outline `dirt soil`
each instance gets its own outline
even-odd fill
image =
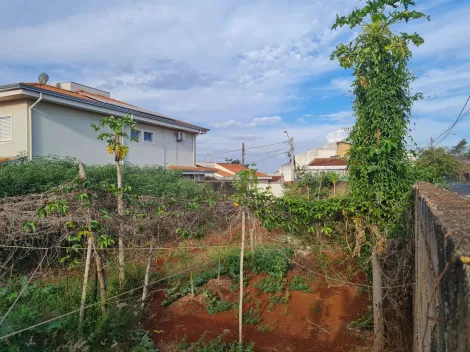
[[[258,306],[261,311],[262,321],[257,325],[243,325],[244,342],[255,342],[255,351],[281,351],[285,352],[296,351],[351,351],[362,344],[362,337],[347,330],[348,324],[366,313],[369,305],[369,298],[360,296],[355,288],[349,285],[329,287],[319,279],[311,283],[314,293],[307,293],[291,291],[291,296],[287,304],[277,304],[273,310],[269,311],[269,295],[255,288],[256,283],[263,275],[251,275],[248,286],[245,290],[245,297],[249,296],[249,301],[244,304],[244,310]],[[150,331],[155,342],[167,344],[181,341],[186,335],[188,343],[197,341],[204,332],[209,340],[228,330],[226,341],[238,341],[238,322],[237,313],[233,310],[209,315],[199,297],[191,298],[185,297],[174,303],[169,307],[161,307],[160,303],[165,299],[165,292],[155,291],[149,307],[150,314],[143,327]],[[217,295],[236,303],[238,293],[231,291],[227,278],[221,278],[220,286],[213,280],[206,286]],[[257,326],[276,327],[273,331],[256,331]],[[288,274],[289,283],[294,274],[291,270]]]

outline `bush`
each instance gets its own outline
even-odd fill
[[[31,162],[23,158],[0,164],[0,197],[18,196],[35,193],[41,193],[73,180],[78,174],[78,160],[71,158],[47,157],[35,157]],[[203,185],[184,179],[179,171],[166,169],[160,166],[147,166],[141,167],[124,163],[123,168],[123,184],[138,195],[145,195],[159,197],[176,197],[188,199],[209,193]],[[114,164],[106,165],[91,165],[86,167],[88,181],[93,186],[116,184],[116,172]]]
[[[257,288],[267,293],[281,292],[283,290],[284,286],[286,280],[285,279],[281,277],[281,278],[269,275],[268,277],[263,278],[256,283],[256,288]]]
[[[78,313],[69,315],[0,341],[0,350],[13,351],[50,351],[59,349],[70,350],[79,346],[85,350],[90,347],[93,351],[109,351],[114,343],[118,341],[117,349],[130,349],[135,343],[136,333],[141,319],[140,300],[131,301],[126,300],[126,304],[118,307],[115,301],[110,301],[108,313],[102,316],[100,304],[87,308],[84,322],[81,332],[78,327]],[[58,280],[54,278],[54,282],[38,281],[27,285],[27,277],[14,279],[0,288],[0,316],[3,316],[16,299],[22,287],[26,285],[25,289],[14,307],[0,327],[0,337],[8,334],[75,310],[80,306],[80,301],[83,279],[81,275],[73,276],[64,275]],[[113,277],[108,280],[108,297],[115,295],[119,292],[114,287],[118,277]],[[88,304],[94,301],[91,287],[87,299]],[[131,279],[132,271],[127,270],[127,277]],[[122,299],[129,298],[123,295]]]
[[[211,340],[207,340],[204,333],[198,341],[191,344],[187,343],[184,339],[178,346],[178,351],[205,352],[254,352],[254,343],[247,344],[240,346],[238,342],[227,343],[224,340],[229,331],[226,329],[223,333],[216,338]]]

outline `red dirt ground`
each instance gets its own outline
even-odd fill
[[[324,283],[316,281],[311,286],[315,293],[292,292],[288,304],[278,304],[272,312],[266,311],[269,304],[269,295],[255,288],[256,283],[262,275],[250,277],[248,286],[245,290],[245,295],[250,297],[249,303],[244,304],[244,310],[255,307],[257,299],[262,315],[262,320],[260,324],[277,324],[275,330],[271,332],[260,332],[256,330],[256,326],[244,325],[244,342],[255,342],[255,351],[281,351],[285,352],[296,351],[350,351],[361,344],[361,338],[347,330],[347,325],[367,312],[369,303],[368,298],[359,296],[356,289],[348,285],[336,287],[327,287]],[[209,315],[199,300],[194,301],[183,298],[184,302],[176,303],[169,307],[161,307],[160,303],[164,300],[165,292],[154,292],[149,311],[151,312],[143,327],[152,333],[153,339],[157,344],[162,342],[166,343],[179,342],[186,336],[188,342],[197,341],[204,332],[209,339],[217,337],[225,331],[229,331],[226,337],[227,342],[238,340],[238,319],[234,310]],[[229,299],[233,302],[237,301],[237,293],[233,293]],[[313,326],[310,322],[314,323],[328,331],[328,333]],[[320,306],[319,312],[312,312],[313,306]],[[293,272],[289,272],[288,276],[289,282],[293,275]]]

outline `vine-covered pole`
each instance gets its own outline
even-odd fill
[[[144,307],[146,298],[147,298],[148,292],[148,286],[149,282],[151,265],[154,251],[153,246],[153,239],[151,239],[150,242],[150,248],[149,248],[147,264],[145,272],[144,280],[144,284],[142,296],[141,301],[142,299],[142,308]]]
[[[400,23],[423,18],[430,20],[425,14],[410,9],[415,3],[411,0],[369,0],[362,9],[356,9],[346,16],[337,16],[333,29],[345,26],[351,28],[359,27],[363,30],[349,44],[339,44],[330,59],[337,59],[343,68],[352,69],[355,77],[352,85],[354,97],[353,109],[357,119],[349,137],[351,145],[349,152],[348,167],[349,180],[351,187],[351,197],[359,206],[361,216],[365,219],[368,238],[364,243],[370,246],[373,287],[373,298],[375,331],[374,340],[374,352],[383,351],[384,339],[384,322],[381,260],[381,241],[391,237],[399,238],[406,233],[404,215],[411,206],[409,202],[411,198],[413,179],[412,169],[407,154],[406,141],[413,103],[423,96],[412,92],[411,83],[415,78],[407,66],[411,57],[410,44],[418,46],[425,42],[417,33],[394,32],[391,27]],[[369,229],[373,227],[377,227],[377,234]]]

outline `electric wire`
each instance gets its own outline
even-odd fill
[[[470,95],[469,95],[462,109],[453,124],[447,129],[434,139],[435,143],[438,144],[445,140],[448,136],[457,123],[461,122],[465,116],[467,116],[470,109],[465,112],[464,114],[464,111],[470,99]],[[442,136],[445,134],[444,138]],[[438,139],[441,138],[440,140]]]

